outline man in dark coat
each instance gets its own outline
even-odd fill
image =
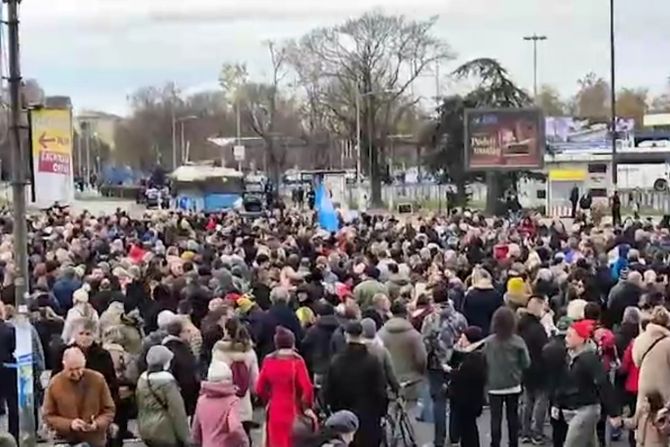
[[[324,387],[324,393],[325,401],[333,411],[337,411],[346,409],[354,412],[359,419],[360,425],[351,447],[378,447],[382,441],[381,419],[387,410],[386,381],[381,363],[368,350],[362,340],[362,325],[358,322],[350,322],[347,327],[347,345],[343,351],[335,356],[328,371]]]
[[[264,326],[258,341],[258,348],[261,359],[275,350],[274,345],[274,337],[275,331],[278,326],[282,326],[290,330],[294,335],[296,342],[296,349],[300,350],[300,343],[303,337],[301,324],[296,315],[289,305],[290,296],[288,290],[279,287],[272,290],[271,299],[273,304],[267,312]]]
[[[17,399],[17,386],[16,369],[6,365],[11,365],[15,363],[14,353],[15,349],[15,332],[12,325],[4,321],[4,310],[2,304],[0,304],[0,400],[1,404],[7,403],[8,413],[8,425],[9,431],[16,441],[18,439],[19,427]]]
[[[68,267],[64,269],[63,274],[55,283],[53,287],[53,293],[58,301],[63,312],[67,312],[72,306],[72,297],[74,292],[79,289],[82,285],[81,281],[76,277],[74,268]]]
[[[335,315],[334,307],[328,303],[321,303],[318,309],[318,317],[316,323],[308,329],[305,337],[302,343],[302,352],[310,372],[313,376],[317,375],[321,376],[326,373],[330,364],[331,356],[331,342],[332,336],[335,331],[340,325]]]
[[[570,193],[571,213],[571,217],[574,219],[576,216],[577,212],[577,208],[580,194],[579,193],[579,188],[575,185],[574,185]]]
[[[487,377],[487,368],[485,355],[480,348],[467,353],[469,347],[483,339],[483,331],[479,327],[469,326],[462,335],[458,345],[449,363],[452,369],[451,378],[449,389],[450,410],[449,436],[452,443],[459,442],[462,447],[480,447],[477,418],[481,415],[485,401],[485,389]]]
[[[487,271],[482,268],[476,268],[473,273],[473,287],[466,293],[462,309],[469,325],[479,327],[483,332],[485,337],[489,333],[491,321],[494,312],[504,304],[502,296],[493,286],[491,276]]]
[[[524,402],[522,416],[522,432],[521,437],[526,443],[530,441],[537,443],[543,439],[544,422],[548,407],[547,372],[543,355],[543,350],[548,341],[548,336],[540,320],[546,304],[546,299],[541,296],[534,296],[529,299],[526,312],[521,316],[518,326],[518,334],[524,341],[528,349],[531,361],[530,367],[524,371],[523,376],[524,393],[523,398]]]
[[[642,275],[636,271],[628,272],[627,278],[619,281],[611,290],[608,298],[607,309],[607,315],[606,327],[615,327],[621,323],[625,309],[630,306],[637,307],[639,303],[642,292]]]
[[[163,340],[162,345],[169,349],[174,355],[171,365],[170,370],[179,386],[184,403],[187,415],[191,416],[195,413],[195,409],[200,391],[200,382],[198,372],[198,364],[190,347],[186,340],[188,336],[181,320],[175,319],[167,325],[167,330],[168,336]]]

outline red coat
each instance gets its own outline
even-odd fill
[[[625,386],[626,391],[632,394],[637,394],[639,385],[639,369],[633,360],[632,355],[634,340],[629,343],[629,344],[625,350],[623,357],[621,368],[621,372],[626,373]]]
[[[292,437],[293,425],[297,415],[305,409],[312,407],[314,394],[312,384],[304,360],[297,353],[281,350],[267,356],[263,362],[256,388],[256,392],[261,399],[268,402],[267,447],[293,447]]]

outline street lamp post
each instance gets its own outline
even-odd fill
[[[537,49],[538,41],[543,41],[547,40],[547,36],[534,34],[531,36],[525,36],[522,38],[526,41],[532,41],[533,45],[533,96],[536,100],[537,96]]]
[[[615,66],[615,7],[614,0],[610,0],[610,62],[611,80],[610,84],[611,106],[611,117],[610,130],[611,140],[612,162],[612,170],[611,177],[613,190],[617,191],[618,177],[617,150],[616,100],[616,87],[615,83],[616,79]]]

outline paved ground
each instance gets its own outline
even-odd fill
[[[433,427],[431,424],[417,423],[416,428],[417,439],[419,447],[431,447],[433,439]],[[486,446],[490,445],[490,433],[489,426],[490,422],[488,410],[483,415],[479,420],[479,424],[480,442],[482,446]],[[256,447],[261,447],[262,436],[259,429],[253,432],[253,445]],[[6,417],[0,417],[0,432],[6,431]],[[506,424],[503,420],[503,446],[507,445],[506,431],[505,426]],[[612,443],[612,447],[623,447],[628,445],[622,441]],[[126,442],[126,446],[134,446],[143,445],[141,442]],[[550,429],[547,424],[546,434],[550,435]],[[133,423],[130,429],[136,430],[135,424]],[[258,412],[259,420],[263,417]],[[40,444],[44,446],[49,444]],[[549,442],[547,446],[551,445]]]

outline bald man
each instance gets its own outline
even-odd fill
[[[47,425],[56,432],[58,437],[64,439],[71,444],[87,443],[93,447],[104,447],[106,443],[106,432],[114,417],[115,407],[108,387],[104,378],[100,373],[85,368],[86,358],[78,347],[67,348],[63,355],[63,370],[53,377],[46,392],[43,408],[44,418]]]

